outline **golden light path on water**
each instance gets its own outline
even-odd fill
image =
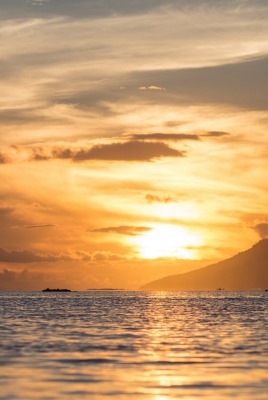
[[[137,292],[115,291],[91,291],[62,293],[22,292],[1,292],[1,303],[4,311],[0,327],[0,380],[3,399],[25,400],[40,399],[79,399],[104,400],[111,397],[116,400],[176,400],[180,398],[187,400],[229,400],[233,398],[240,400],[266,400],[268,376],[267,351],[267,312],[268,298],[265,292]]]

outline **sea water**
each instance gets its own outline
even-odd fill
[[[134,399],[159,400],[182,399],[186,400],[207,399],[268,400],[268,292],[138,292],[116,291],[89,291],[68,293],[16,292],[0,292],[1,315],[0,334],[0,399],[83,399],[98,400],[110,398],[115,400]]]

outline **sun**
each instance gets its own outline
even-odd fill
[[[202,245],[202,241],[201,237],[181,227],[165,224],[160,224],[158,225],[154,225],[151,230],[135,238],[135,241],[138,246],[140,257],[143,258],[152,259],[164,257],[174,257],[182,259],[196,259],[196,252],[194,247]]]

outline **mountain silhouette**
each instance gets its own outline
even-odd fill
[[[183,290],[181,291],[193,290],[202,291],[222,289],[229,290],[247,290],[268,289],[268,239],[263,239],[257,243],[251,248],[232,257],[214,264],[190,272],[177,275],[168,276],[158,280],[153,281],[141,287],[140,290]]]

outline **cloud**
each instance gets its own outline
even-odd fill
[[[0,68],[2,101],[0,107],[9,124],[0,134],[6,142],[12,143],[46,138],[73,133],[74,123],[78,134],[95,124],[100,133],[104,131],[104,121],[115,129],[107,114],[102,119],[98,118],[104,103],[113,103],[119,114],[122,104],[133,104],[135,96],[149,102],[158,101],[157,91],[166,104],[170,103],[178,105],[187,104],[246,103],[267,108],[266,92],[266,77],[267,65],[256,64],[248,71],[241,65],[231,71],[227,68],[203,71],[201,67],[223,64],[260,56],[267,52],[268,45],[263,33],[267,31],[267,5],[262,1],[253,7],[249,1],[243,3],[238,13],[238,2],[208,1],[171,1],[156,0],[135,2],[115,0],[111,2],[78,0],[59,0],[50,2],[41,7],[30,7],[25,0],[6,0],[1,2],[1,33],[3,37],[1,52],[3,61]],[[120,86],[135,88],[135,94],[120,90]],[[138,86],[145,88],[149,93],[137,90]],[[131,75],[139,70],[140,75]],[[169,91],[160,92],[164,87]],[[180,71],[174,76],[174,70]]]
[[[166,88],[161,87],[157,86],[141,86],[137,89],[144,91],[148,90],[151,91],[166,91]]]
[[[69,278],[69,282],[66,282],[66,275],[64,274],[61,275],[53,273],[51,274],[46,272],[27,269],[25,267],[22,271],[19,267],[11,268],[4,268],[0,273],[0,290],[13,290],[21,291],[30,290],[35,290],[39,291],[48,287],[54,288],[71,287],[75,284],[75,277]]]
[[[46,224],[42,225],[27,225],[23,227],[29,229],[42,228],[47,228],[54,227],[57,225],[49,224]]]
[[[3,0],[1,1],[7,4],[0,5],[6,14],[7,10],[9,15],[20,17],[21,15],[25,16],[36,17],[39,12],[39,16],[53,15],[64,15],[69,17],[82,19],[83,18],[89,18],[93,20],[97,17],[106,17],[111,15],[112,17],[120,15],[128,15],[132,16],[139,13],[148,12],[153,9],[159,7],[163,4],[163,0],[147,0],[146,2],[143,0],[135,0],[134,2],[130,0],[126,0],[122,2],[122,0],[105,1],[99,0],[76,0],[75,2],[72,0],[58,0],[54,1],[48,0]],[[34,12],[29,8],[29,5],[34,6],[47,6],[45,7],[33,7],[38,9]],[[176,7],[176,0],[170,0],[170,4],[174,3]]]
[[[135,134],[131,136],[132,139],[137,140],[169,140],[173,141],[190,140],[199,140],[199,135],[193,134],[178,134],[158,133],[153,133],[151,134]]]
[[[42,273],[31,272],[26,269],[21,271],[15,271],[10,269],[4,268],[0,273],[0,280],[1,284],[0,289],[3,290],[41,290],[43,284],[44,276]]]
[[[71,150],[70,148],[65,148],[63,149],[58,149],[54,150],[53,155],[54,158],[67,159],[75,159],[80,156],[80,153],[84,153],[88,152],[87,148],[86,150],[82,149],[78,151]]]
[[[146,201],[149,203],[159,202],[160,203],[168,203],[173,201],[172,197],[168,195],[169,196],[160,196],[151,194],[147,194],[146,197]]]
[[[164,143],[154,142],[147,143],[134,140],[122,143],[116,143],[92,146],[94,147],[87,149],[83,148],[77,151],[73,151],[67,148],[55,150],[53,156],[54,158],[65,159],[71,159],[75,161],[103,160],[112,161],[150,161],[154,159],[158,159],[164,157],[182,157],[186,154],[184,152],[170,147]]]
[[[7,14],[19,18],[22,16],[36,17],[45,15],[65,15],[74,18],[88,18],[92,19],[99,17],[126,15],[134,16],[141,13],[150,14],[155,9],[159,9],[163,12],[164,4],[174,12],[178,10],[185,14],[189,10],[202,8],[204,11],[209,10],[217,9],[223,13],[231,8],[238,7],[237,3],[241,2],[244,10],[251,6],[253,13],[257,12],[259,7],[265,7],[266,0],[238,0],[231,3],[220,0],[170,0],[166,1],[162,0],[123,0],[104,1],[100,0],[71,0],[58,0],[54,1],[48,0],[2,0],[1,9],[4,16]],[[46,5],[46,7],[29,7],[29,5]],[[38,8],[35,12],[31,8]],[[254,6],[252,8],[252,1]]]
[[[169,69],[167,68],[133,72],[128,78],[132,80],[133,84],[138,84],[140,82],[153,77],[155,81],[161,82],[168,90],[169,95],[165,96],[165,102],[169,102],[173,104],[197,104],[201,105],[212,104],[226,104],[252,110],[267,110],[268,106],[268,99],[266,94],[268,89],[268,83],[266,78],[268,65],[267,49],[262,55],[255,58],[247,58],[235,63],[228,63],[220,65],[202,66],[191,68],[185,68]]]
[[[109,251],[97,251],[91,254],[91,262],[95,262],[112,261],[117,261],[119,260],[126,259],[126,257],[113,253]]]
[[[12,213],[15,209],[14,207],[5,205],[4,204],[0,204],[0,216],[2,216]]]
[[[119,226],[117,227],[112,227],[100,228],[91,230],[91,232],[100,233],[114,233],[131,236],[135,236],[151,230],[151,228],[147,227],[127,226]]]
[[[252,227],[252,229],[254,229],[259,235],[261,239],[263,239],[268,238],[268,223],[262,223],[258,224]]]
[[[3,262],[8,263],[24,263],[45,262],[55,262],[63,260],[64,259],[60,256],[54,256],[49,254],[43,255],[33,252],[29,250],[12,250],[10,251],[2,247],[0,247],[0,262],[3,263]]]
[[[225,136],[230,134],[228,132],[218,131],[211,131],[209,132],[208,132],[204,134],[200,135],[203,137],[220,137]]]
[[[1,152],[0,153],[0,164],[4,164],[8,162],[8,160],[6,156]]]
[[[36,149],[32,149],[33,154],[31,158],[32,160],[37,161],[45,161],[50,159],[49,155],[45,154],[44,150],[41,148],[34,148]]]

